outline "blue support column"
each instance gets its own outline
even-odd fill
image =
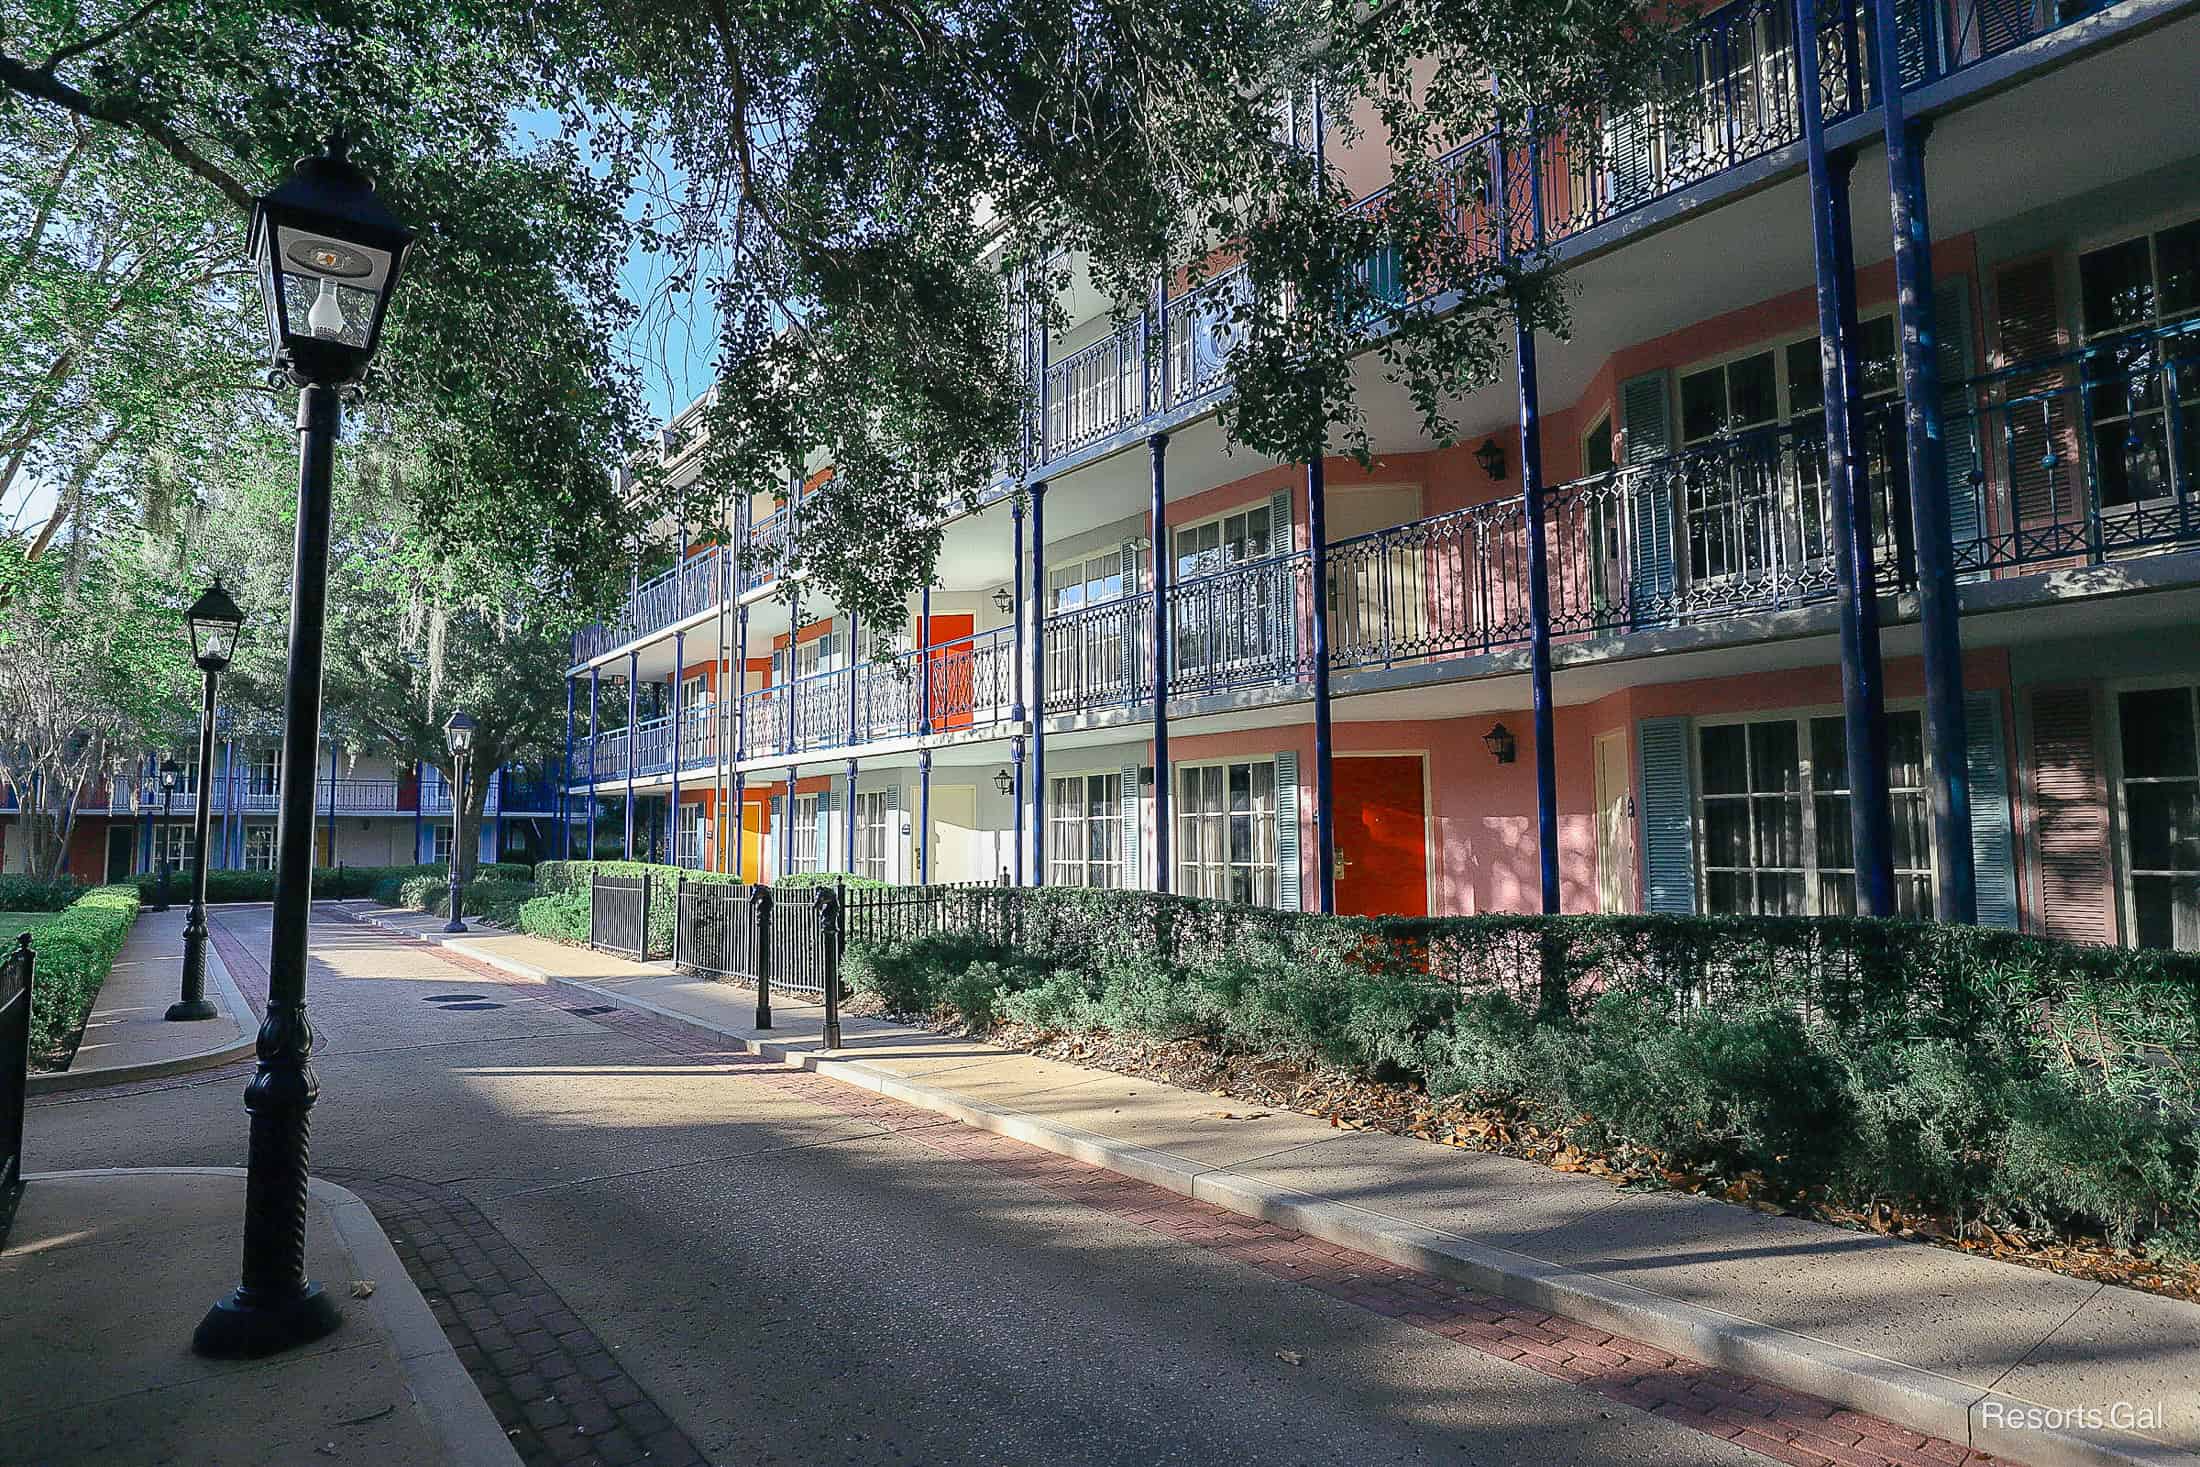
[[[1047,485],[1042,481],[1030,486],[1031,543],[1032,547],[1027,603],[1031,624],[1027,683],[1029,690],[1031,780],[1029,793],[1032,836],[1031,883],[1034,887],[1045,885],[1045,744],[1046,668],[1045,636],[1046,612],[1044,501]]]
[[[592,862],[598,853],[596,835],[599,811],[596,783],[597,751],[600,733],[599,722],[600,670],[592,666],[589,673],[589,738],[587,826],[586,858]]]
[[[675,662],[671,683],[671,713],[670,732],[671,788],[667,819],[672,864],[681,865],[683,859],[678,849],[680,828],[681,768],[684,751],[683,687],[684,679],[684,631],[675,631]]]
[[[851,748],[865,741],[860,731],[859,702],[860,671],[859,666],[859,616],[851,611],[848,615],[846,666],[845,671],[848,685],[846,742]]]
[[[1884,693],[1873,569],[1870,501],[1855,433],[1858,383],[1853,255],[1847,198],[1853,157],[1830,158],[1826,149],[1814,0],[1795,0],[1797,76],[1810,187],[1825,419],[1825,451],[1840,589],[1844,724],[1850,793],[1851,828],[1860,913],[1884,918],[1895,912],[1888,799]]]
[[[917,762],[919,774],[919,820],[917,836],[917,850],[918,886],[929,885],[931,832],[930,803],[932,758],[929,749],[918,751]]]
[[[1014,654],[1017,680],[1010,712],[1010,720],[1021,723],[1026,716],[1025,673],[1025,621],[1021,608],[1017,607],[1014,613]],[[1024,580],[1024,507],[1021,498],[1011,497],[1012,538],[1012,571],[1010,584],[1020,596]]]
[[[931,610],[931,588],[928,583],[921,591],[917,642],[919,663],[920,709],[919,732],[927,736],[934,731],[933,668]]]
[[[1021,736],[1011,736],[1009,747],[1012,775],[1011,795],[1013,817],[1012,870],[1013,884],[1023,886],[1026,878],[1025,849],[1026,827],[1024,797],[1024,782],[1025,742]]]
[[[1311,564],[1310,609],[1314,739],[1315,831],[1317,911],[1330,915],[1336,911],[1335,874],[1336,867],[1333,786],[1333,742],[1327,626],[1325,461],[1317,457],[1305,465]]]
[[[1172,884],[1169,732],[1167,714],[1169,694],[1169,591],[1171,561],[1166,513],[1165,453],[1169,442],[1166,434],[1157,434],[1148,439],[1150,455],[1150,495],[1149,518],[1151,603],[1149,609],[1149,637],[1152,661],[1152,703],[1151,738],[1155,775],[1153,808],[1154,822],[1155,891],[1169,892]],[[1046,836],[1043,802],[1035,804],[1040,841]]]
[[[843,826],[843,870],[850,875],[856,874],[856,800],[858,773],[858,761],[852,757],[846,761],[845,775],[847,788]]]
[[[570,674],[566,679],[566,706],[564,760],[559,784],[556,809],[559,821],[560,837],[558,848],[560,859],[571,860],[571,839],[569,797],[573,771],[573,746],[576,690]]]
[[[627,712],[625,742],[625,798],[622,858],[629,861],[635,860],[636,814],[635,772],[639,707],[638,650],[630,650],[627,680]]]
[[[1548,561],[1541,448],[1539,380],[1535,332],[1514,301],[1518,413],[1530,630],[1532,715],[1538,830],[1540,911],[1556,915],[1561,909]],[[1499,259],[1509,263],[1513,255],[1512,230],[1505,213],[1508,198],[1507,151],[1500,137],[1492,170],[1493,210],[1498,219]],[[1531,217],[1540,217],[1540,179],[1531,171]]]
[[[1891,86],[1881,97],[1889,174],[1912,539],[1915,549],[1926,700],[1925,719],[1933,776],[1930,796],[1937,877],[1936,914],[1943,922],[1975,924],[1977,911],[1960,625],[1960,594],[1955,570],[1938,363],[1939,346],[1925,172],[1926,125],[1909,123],[1901,88]],[[1899,17],[1893,4],[1873,6],[1879,56],[1900,55]]]

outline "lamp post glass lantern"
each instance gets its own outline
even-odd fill
[[[245,617],[218,578],[184,613],[196,664],[202,672],[202,699],[190,907],[185,932],[180,999],[165,1012],[169,1021],[190,1021],[214,1018],[218,1010],[205,996],[207,852],[211,831],[211,770],[215,733],[218,677],[232,662]]]
[[[286,671],[267,1001],[257,1044],[257,1068],[245,1094],[251,1130],[240,1284],[205,1315],[192,1338],[196,1352],[225,1359],[263,1356],[328,1335],[342,1323],[336,1303],[306,1277],[304,1226],[308,1185],[308,1121],[319,1090],[309,1061],[313,1035],[305,1001],[311,908],[317,750],[320,732],[334,449],[341,420],[340,392],[365,380],[412,234],[375,195],[373,184],[351,161],[340,131],[320,154],[300,161],[285,179],[255,203],[247,247],[263,288],[273,369],[300,388],[298,423],[301,447]]]
[[[462,814],[468,762],[473,746],[478,723],[461,708],[453,711],[445,725],[446,738],[453,762],[452,784],[450,792],[452,811],[452,838],[448,869],[448,896],[449,916],[443,930],[448,933],[462,933],[468,931],[462,919]]]

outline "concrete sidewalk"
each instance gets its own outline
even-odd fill
[[[28,1079],[30,1095],[155,1078],[223,1064],[252,1055],[259,1022],[211,942],[207,944],[206,994],[220,1011],[214,1019],[170,1023],[163,1016],[180,994],[185,907],[179,905],[164,913],[142,910],[97,997],[69,1069],[58,1072],[33,1072]]]
[[[245,1180],[239,1169],[189,1168],[31,1174],[0,1262],[0,1464],[53,1467],[163,1462],[238,1464],[456,1464],[517,1467],[519,1459],[366,1205],[344,1188],[313,1181],[307,1212],[309,1274],[343,1305],[344,1326],[322,1340],[261,1361],[208,1361],[189,1353],[190,1335],[207,1308],[236,1284]]]
[[[753,991],[515,934],[444,938],[433,919],[376,911],[360,914],[507,970],[729,1036],[762,1053],[1037,1146],[1662,1347],[2036,1467],[2067,1463],[2200,1463],[2200,1306],[1955,1252],[1681,1195],[1630,1192],[1521,1161],[1333,1126],[1295,1113],[1250,1111],[1241,1103],[877,1020],[847,1019],[842,1049],[822,1051],[820,1007],[775,996],[773,1029],[755,1030]]]

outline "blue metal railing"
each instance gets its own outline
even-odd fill
[[[590,625],[575,636],[574,661],[581,664],[716,607],[727,591],[724,547],[712,546],[687,557],[680,565],[636,586],[612,621]]]

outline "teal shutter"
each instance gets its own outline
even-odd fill
[[[1978,441],[1981,425],[1970,409],[1970,395],[1964,385],[1972,374],[1970,350],[1971,337],[1968,284],[1962,276],[1940,282],[1935,291],[1936,362],[1941,384],[1945,488],[1956,567],[1961,571],[1973,568],[1983,559],[1983,538],[1986,528]]]
[[[1993,691],[1974,691],[1965,696],[1965,725],[1978,925],[2014,929],[2020,924],[2014,867],[2013,832],[1999,694]]]
[[[832,789],[828,786],[817,794],[816,812],[815,847],[816,868],[820,873],[839,870],[836,859],[840,846],[832,838],[834,801]]]
[[[786,827],[781,823],[789,817],[786,796],[773,795],[769,801],[770,817],[769,826],[764,843],[767,848],[775,875],[782,878],[790,873],[779,869],[779,861],[782,852],[790,849],[791,843],[785,837]],[[763,865],[763,857],[760,853],[759,866]]]
[[[1296,751],[1283,751],[1274,756],[1276,836],[1275,845],[1278,872],[1278,908],[1293,911],[1302,909],[1300,854],[1298,769]]]
[[[1139,800],[1139,768],[1134,762],[1122,768],[1120,793],[1122,884],[1125,889],[1142,889],[1144,885],[1141,863],[1141,826]]]
[[[1666,375],[1660,371],[1637,376],[1621,386],[1619,395],[1625,466],[1638,470],[1631,476],[1630,589],[1633,623],[1637,626],[1664,621],[1676,588],[1674,504],[1668,475],[1651,465],[1670,454],[1671,446]]]
[[[1289,678],[1296,672],[1296,636],[1299,611],[1299,592],[1293,575],[1286,569],[1275,574],[1257,593],[1266,604],[1259,609],[1267,628],[1273,666],[1280,681]],[[1292,493],[1278,490],[1269,497],[1271,555],[1287,555],[1295,549]],[[1229,632],[1216,627],[1208,634],[1219,639],[1221,647],[1229,646]],[[1238,613],[1250,621],[1256,608],[1245,605]]]
[[[1661,914],[1693,914],[1698,908],[1693,854],[1693,803],[1688,720],[1682,718],[1643,719],[1638,730],[1639,829],[1643,854],[1645,912]]]
[[[1607,124],[1605,141],[1609,168],[1609,211],[1615,213],[1630,208],[1652,196],[1656,183],[1654,148],[1655,126],[1646,103],[1612,117]]]

